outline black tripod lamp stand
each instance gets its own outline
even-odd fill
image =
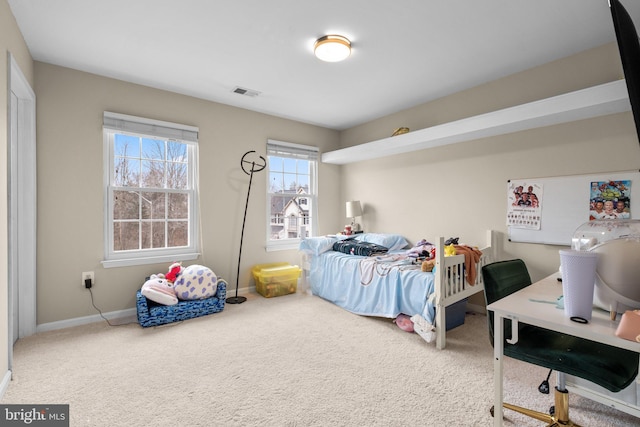
[[[244,232],[248,205],[253,175],[256,172],[262,171],[266,166],[266,161],[264,157],[256,155],[254,151],[248,151],[243,156],[241,160],[241,168],[250,178],[247,194],[243,221],[241,235],[237,271],[235,296],[229,297],[225,300],[228,304],[239,304],[244,302],[248,299],[242,296],[238,296],[240,265],[242,250]],[[250,160],[253,156],[254,160]]]

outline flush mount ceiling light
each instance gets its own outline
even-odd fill
[[[339,62],[349,57],[351,52],[351,43],[347,38],[339,35],[329,35],[319,38],[314,45],[314,53],[317,58],[323,61],[330,62]]]

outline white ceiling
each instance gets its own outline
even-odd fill
[[[508,75],[613,41],[615,37],[608,0],[156,0],[8,0],[31,53],[36,60],[175,92],[273,115],[340,130]],[[340,63],[323,63],[312,55],[313,41],[326,34],[341,34],[352,40],[353,52],[349,59]],[[640,0],[620,0],[633,18],[640,24]],[[248,97],[231,92],[237,86],[261,92],[258,97]]]

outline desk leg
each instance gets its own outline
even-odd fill
[[[494,312],[494,426],[499,427],[503,426],[503,408],[502,404],[503,400],[503,349],[504,341],[503,337],[504,333],[503,327],[504,323],[502,316]]]

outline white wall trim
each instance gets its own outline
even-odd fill
[[[480,314],[487,314],[486,307],[482,305],[467,303],[466,309],[468,312],[472,312]]]
[[[6,392],[9,386],[12,376],[12,372],[9,370],[7,370],[3,377],[1,382],[0,383],[0,400],[3,399]]]
[[[255,287],[249,287],[248,285],[244,287],[238,287],[238,296],[243,295],[245,296],[252,293],[257,294]],[[226,294],[226,298],[233,297],[231,296],[235,297],[236,295],[235,285],[228,283],[227,285]]]
[[[37,325],[36,333],[40,333],[73,327],[98,322],[102,322],[106,321],[98,314],[86,316],[41,324]],[[125,322],[117,322],[121,323],[137,322],[137,308],[131,308],[122,310],[105,313],[103,313],[104,317],[111,321],[112,320],[127,321]],[[245,295],[252,292],[255,292],[255,288],[252,289],[248,286],[244,287],[239,287],[238,291],[238,295]],[[227,298],[230,296],[235,296],[235,286],[231,289],[231,285],[227,285]]]
[[[18,337],[12,337],[13,331],[8,331],[12,339],[25,337],[35,333],[36,327],[36,216],[36,193],[37,189],[36,168],[36,120],[35,94],[12,54],[8,53],[10,89],[18,98],[19,121],[18,126],[19,139],[17,147],[13,147],[19,159],[18,170],[12,171],[10,179],[17,179],[19,187],[13,201],[18,207],[18,212],[21,217],[17,232],[21,235],[19,248],[9,248],[17,252],[13,254],[18,257],[17,271],[12,272],[20,277],[18,301],[19,306]]]
[[[88,324],[92,323],[105,321],[99,314],[81,317],[46,323],[37,325],[37,333],[45,332],[62,329]],[[109,320],[122,320],[133,317],[132,322],[136,318],[137,312],[135,307],[130,309],[120,310],[102,314]]]

